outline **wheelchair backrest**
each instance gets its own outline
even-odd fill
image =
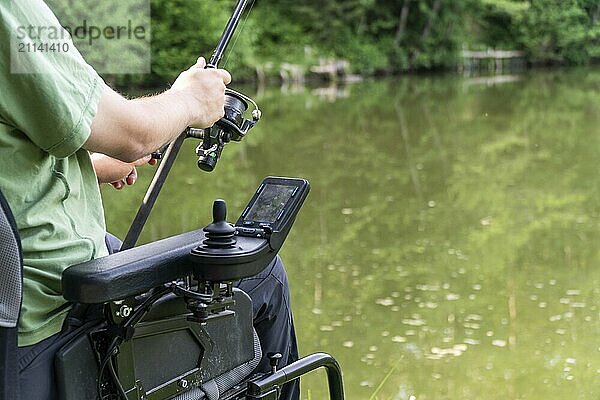
[[[11,211],[5,198],[0,191],[0,400],[18,400],[18,374],[17,351],[17,329],[22,297],[22,254],[21,245],[15,221]]]

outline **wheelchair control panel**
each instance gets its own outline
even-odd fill
[[[230,281],[255,275],[263,269],[275,256],[282,246],[310,189],[308,181],[300,179],[268,177],[261,184],[235,225],[226,222],[226,203],[222,200],[216,200],[213,206],[213,223],[204,228],[205,238],[201,245],[191,251],[190,260],[195,266],[193,271],[200,278],[212,281]]]

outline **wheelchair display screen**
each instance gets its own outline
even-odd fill
[[[275,222],[289,200],[297,189],[295,186],[279,185],[274,185],[270,184],[265,186],[252,207],[249,211],[246,220],[270,223]]]
[[[244,236],[249,236],[260,235],[263,230],[267,230],[273,232],[283,231],[291,221],[293,222],[308,193],[310,186],[307,180],[299,179],[268,177],[263,181],[246,208],[236,223],[238,234]]]

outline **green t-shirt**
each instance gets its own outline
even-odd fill
[[[104,241],[105,227],[101,199],[96,176],[87,151],[81,148],[89,136],[91,123],[96,113],[104,82],[74,48],[72,41],[68,52],[47,52],[11,53],[11,40],[17,40],[15,34],[21,26],[60,26],[52,11],[40,0],[0,1],[0,187],[14,212],[22,242],[24,261],[24,296],[19,327],[19,346],[34,344],[60,331],[69,306],[62,296],[61,280],[62,272],[69,266],[107,255]],[[15,62],[36,73],[13,73]]]

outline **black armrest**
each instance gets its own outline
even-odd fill
[[[67,268],[62,276],[63,295],[66,300],[78,303],[97,304],[120,300],[147,292],[151,289],[184,277],[192,275],[196,278],[214,282],[228,282],[255,275],[261,271],[273,260],[277,252],[269,247],[268,239],[237,236],[235,245],[228,248],[211,248],[201,244],[206,237],[203,230],[196,230],[111,255]]]
[[[193,264],[189,262],[189,255],[192,249],[198,246],[205,237],[203,230],[196,230],[121,252],[102,258],[70,267],[64,271],[62,279],[63,295],[66,300],[79,303],[94,304],[104,303],[129,297],[146,292],[165,283],[190,275],[193,270]]]

